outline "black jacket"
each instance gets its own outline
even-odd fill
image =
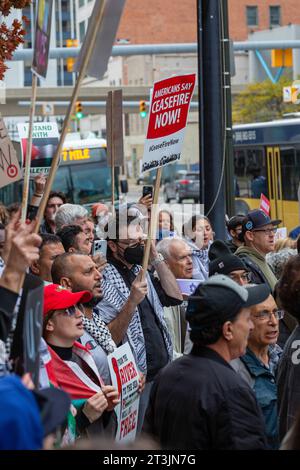
[[[13,314],[16,303],[19,295],[3,287],[0,287],[0,297],[1,301],[0,308],[0,340],[5,342],[9,334],[11,328],[11,324],[13,319]]]
[[[281,440],[294,423],[295,418],[300,410],[300,326],[297,326],[287,341],[284,348],[279,364],[277,374],[278,396],[279,428],[279,434]]]
[[[199,348],[194,347],[191,354],[181,357],[163,369],[155,380],[153,386],[143,430],[159,440],[161,447],[169,449],[237,449],[242,450],[266,448],[266,440],[263,417],[253,392],[246,382],[242,379],[220,355],[208,348]]]

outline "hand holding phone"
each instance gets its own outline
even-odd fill
[[[149,195],[150,195],[152,199],[153,195],[153,186],[143,186],[143,191],[142,196],[143,198]]]
[[[92,251],[92,255],[94,256],[98,254],[101,254],[106,260],[107,250],[107,240],[95,240],[93,243]]]

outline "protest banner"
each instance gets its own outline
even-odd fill
[[[260,206],[259,208],[267,215],[271,214],[270,213],[270,202],[268,198],[262,193],[261,192],[260,201]]]
[[[147,134],[144,149],[142,168],[142,172],[148,171],[152,169],[158,169],[157,172],[155,183],[150,223],[143,261],[143,267],[145,273],[148,265],[150,251],[151,241],[154,237],[156,232],[157,214],[157,206],[160,184],[162,167],[180,159],[190,104],[195,85],[196,78],[195,74],[177,76],[168,78],[155,83],[153,88],[151,102]]]
[[[108,163],[111,167],[111,180],[112,202],[112,209],[114,213],[115,197],[115,166],[121,166],[124,164],[123,135],[123,124],[122,101],[122,90],[115,90],[108,93],[106,104],[106,126],[107,136],[106,134],[107,142],[107,159]]]
[[[46,78],[48,66],[49,48],[50,44],[51,30],[52,13],[53,5],[53,0],[39,0],[38,3],[36,23],[35,34],[34,52],[33,57],[32,70],[34,74],[42,78]]]
[[[108,360],[112,383],[119,390],[120,400],[120,404],[115,409],[118,419],[118,427],[116,435],[116,441],[124,443],[134,442],[137,428],[139,401],[139,395],[138,391],[139,385],[139,374],[132,352],[128,343],[126,343],[119,347],[112,353],[108,355]]]
[[[85,53],[82,58],[82,61],[80,65],[79,72],[72,94],[68,109],[64,121],[58,145],[52,163],[49,175],[46,184],[44,194],[40,203],[37,215],[37,222],[35,228],[35,233],[38,233],[40,225],[42,221],[47,202],[54,180],[59,163],[60,156],[62,153],[65,139],[69,126],[71,118],[79,93],[80,88],[82,81],[86,74],[94,49],[98,31],[103,21],[104,15],[104,7],[106,3],[104,0],[97,0],[92,11],[91,18],[93,18],[93,28],[90,32],[89,39]],[[97,54],[99,54],[99,50],[97,50]],[[114,4],[116,2],[109,2]]]
[[[39,0],[38,4],[36,22],[35,39],[32,68],[32,93],[30,109],[28,132],[27,133],[27,146],[22,199],[22,213],[21,220],[25,223],[27,211],[29,188],[30,172],[31,159],[29,157],[32,153],[32,142],[33,124],[35,113],[37,90],[37,77],[45,79],[47,74],[51,29],[52,16],[53,0]]]
[[[190,103],[195,86],[196,74],[191,74],[168,78],[155,83],[153,89],[150,110],[147,134],[144,149],[142,169],[143,172],[160,167],[180,159]]]
[[[112,49],[125,3],[125,0],[116,0],[112,1],[98,0],[95,3],[94,9],[89,21],[88,29],[77,61],[75,65],[75,71],[79,71],[81,68],[87,52],[90,48],[91,39],[94,32],[97,19],[103,10],[103,21],[100,28],[98,28],[97,34],[90,61],[87,70],[87,75],[101,80],[107,69],[108,62]]]
[[[17,157],[16,152],[10,139],[5,125],[2,117],[0,117],[0,188],[10,184],[21,179],[21,172],[19,162]]]
[[[26,373],[30,373],[33,382],[38,388],[39,380],[40,356],[39,352],[40,348],[40,341],[42,334],[44,286],[43,281],[39,278],[30,274],[26,274],[23,286],[22,296],[17,321],[16,328],[14,332],[11,355],[15,365],[15,371],[20,375]]]
[[[38,173],[42,172],[45,174],[49,173],[55,151],[58,145],[59,139],[59,132],[56,122],[42,122],[40,123],[34,123],[31,135],[32,135],[32,144],[30,170],[30,176],[34,176]],[[22,123],[17,126],[21,144],[22,162],[23,168],[26,164],[28,144],[28,123]]]

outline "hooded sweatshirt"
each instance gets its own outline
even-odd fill
[[[234,254],[243,259],[244,262],[246,262],[248,268],[255,274],[258,274],[254,271],[256,266],[262,273],[268,283],[273,293],[273,291],[277,282],[277,279],[274,274],[267,262],[264,256],[254,248],[246,246],[240,246]],[[249,258],[252,263],[253,267],[252,265],[247,263],[247,258]],[[261,283],[265,281],[262,278]],[[254,280],[257,282],[257,279]]]

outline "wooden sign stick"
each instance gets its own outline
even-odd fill
[[[85,76],[95,44],[98,31],[102,21],[104,12],[105,2],[103,3],[93,31],[92,32],[90,44],[86,54],[83,59],[82,65],[75,84],[70,102],[64,122],[60,140],[53,159],[50,171],[47,181],[44,194],[39,207],[37,215],[37,223],[35,229],[35,233],[38,233],[40,226],[54,180],[59,163],[60,156],[62,152],[65,139],[68,129],[72,113],[78,97],[81,84],[82,81]]]
[[[157,171],[155,185],[154,189],[153,202],[151,208],[151,212],[150,221],[148,229],[148,235],[145,248],[143,260],[143,265],[142,265],[144,272],[144,276],[145,278],[149,262],[151,243],[155,238],[157,222],[158,202],[159,193],[160,189],[160,185],[162,170],[161,166]]]
[[[22,206],[21,221],[24,222],[26,221],[28,201],[30,177],[31,161],[33,133],[33,124],[35,113],[36,104],[37,88],[37,74],[33,73],[31,106],[30,110],[29,125],[28,136],[26,148],[26,156],[24,178],[23,185]]]

